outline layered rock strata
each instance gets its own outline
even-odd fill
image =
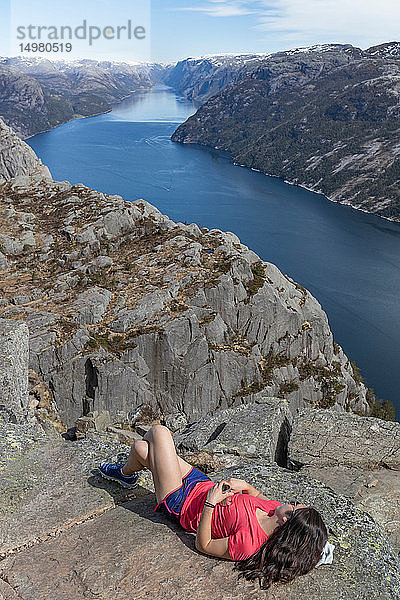
[[[28,327],[22,322],[0,319],[0,422],[5,421],[15,423],[27,422],[33,415],[29,407],[28,384],[29,338]]]

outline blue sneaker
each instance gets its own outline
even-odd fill
[[[123,475],[121,470],[123,465],[119,464],[105,462],[100,465],[99,469],[101,474],[105,479],[115,481],[125,488],[131,488],[136,487],[138,478],[138,474],[137,472],[130,476]]]

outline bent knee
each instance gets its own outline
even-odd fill
[[[144,440],[136,440],[133,445],[133,446],[135,450],[140,456],[145,455],[143,456],[147,455],[148,446],[148,442]]]
[[[151,444],[161,444],[174,442],[173,441],[171,433],[168,428],[162,425],[157,424],[151,427],[145,435],[143,439],[147,441]]]
[[[155,424],[157,425],[153,425],[149,431],[151,432],[154,437],[157,436],[157,437],[162,436],[171,436],[171,433],[169,429],[165,426],[160,424]]]

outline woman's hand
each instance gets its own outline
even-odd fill
[[[231,488],[229,480],[225,481],[222,481],[212,487],[208,492],[207,497],[207,501],[215,505],[231,497],[235,492]],[[222,488],[224,484],[229,485],[229,490],[223,492]]]
[[[231,478],[226,481],[230,486],[233,492],[236,493],[240,492],[256,497],[266,499],[268,499],[250,484],[242,479]]]
[[[241,492],[245,493],[249,493],[249,490],[251,486],[245,481],[240,479],[234,478],[229,478],[226,483],[230,486],[231,490],[235,493]]]

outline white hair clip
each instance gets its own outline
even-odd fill
[[[321,554],[321,558],[317,564],[315,566],[319,566],[323,564],[332,564],[333,560],[333,551],[335,547],[334,545],[328,542],[326,542]]]

